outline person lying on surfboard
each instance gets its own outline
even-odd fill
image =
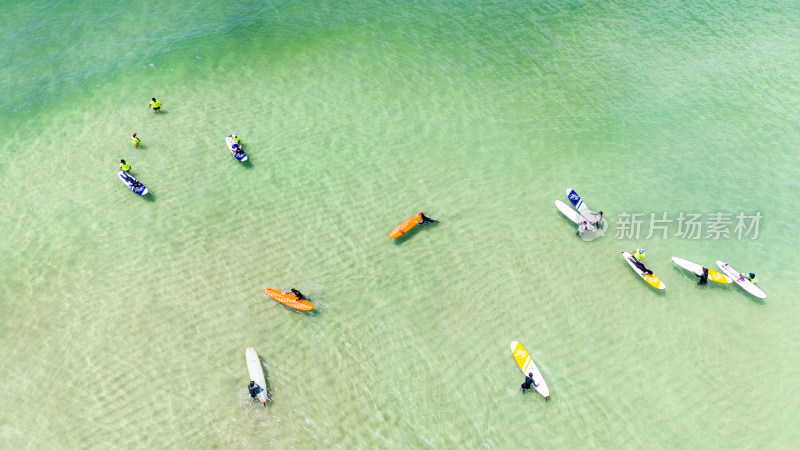
[[[262,392],[262,388],[253,381],[251,381],[248,387],[249,392],[254,402],[258,400],[257,397],[258,393]]]
[[[299,291],[293,288],[289,290],[291,291],[289,292],[285,292],[285,294],[290,294],[288,293],[294,294],[297,298],[299,300],[306,300],[306,297]]]
[[[421,220],[420,224],[429,223],[435,223],[439,221],[432,219],[431,219],[424,214],[424,212],[420,212],[419,215],[419,216]]]
[[[243,150],[240,144],[237,143],[232,145],[232,150],[236,153],[243,153]]]
[[[632,256],[632,261],[645,273],[652,276],[652,271],[646,268],[643,262],[645,256],[645,252],[643,248],[637,248],[634,252],[630,252]]]
[[[523,384],[521,386],[523,394],[527,390],[531,388],[531,387],[538,388],[538,386],[533,379],[533,377],[532,372],[528,373]]]

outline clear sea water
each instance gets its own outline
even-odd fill
[[[407,1],[147,2],[0,0],[0,176],[2,183],[0,257],[0,448],[793,448],[800,439],[800,355],[796,266],[800,120],[800,9],[795,2],[696,1]],[[713,267],[717,258],[756,275],[769,298],[761,302],[735,285],[696,286],[694,277],[670,262],[675,255]],[[604,209],[611,228],[604,238],[584,243],[552,204],[572,186],[593,209]],[[522,376],[508,348],[517,339],[532,352],[551,389],[551,400],[519,392]],[[691,239],[677,233],[678,214],[730,214],[729,237]],[[244,350],[252,345],[264,361],[272,402],[265,408],[249,402]],[[647,264],[668,286],[661,294],[638,279],[619,255],[640,245],[647,249]],[[292,311],[263,295],[266,287],[301,289],[316,305],[309,315]],[[421,210],[441,221],[397,240],[386,237],[394,227]],[[114,174],[122,157],[152,193],[144,199],[128,191]],[[240,134],[252,163],[241,166],[226,151],[224,136]],[[620,236],[623,213],[645,214],[641,236]],[[757,239],[733,233],[739,215],[760,216]],[[667,238],[647,237],[650,213],[672,219]],[[161,115],[146,110],[151,96],[164,103]],[[143,140],[138,149],[129,142],[133,131]]]

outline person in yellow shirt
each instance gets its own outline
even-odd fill
[[[140,143],[140,139],[137,137],[137,133],[133,132],[135,133],[132,133],[132,141],[135,147],[138,147]]]
[[[632,261],[643,273],[648,274],[652,274],[652,272],[644,265],[643,261],[645,257],[645,252],[643,248],[638,248],[632,252],[631,251]]]
[[[148,109],[152,107],[153,111],[157,114],[159,112],[162,106],[161,102],[157,101],[156,98],[152,98],[152,100],[148,106]]]
[[[126,162],[123,158],[120,162],[120,166],[118,170],[118,171],[122,171],[126,173],[128,173],[131,169],[131,165],[127,163]]]

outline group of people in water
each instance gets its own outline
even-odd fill
[[[158,101],[154,96],[148,106],[148,109],[152,108],[155,113],[158,114],[162,106],[162,103]],[[124,172],[127,176],[131,169],[131,165],[127,163],[123,158],[120,162],[120,166],[118,170]],[[138,137],[136,132],[133,132],[131,136],[132,142],[135,147],[140,147],[141,141]],[[134,188],[142,185],[130,176],[125,178],[131,181]]]
[[[646,267],[643,262],[645,256],[645,252],[643,248],[638,248],[631,252],[632,261],[644,274],[652,275],[653,272]],[[701,271],[695,273],[695,276],[699,278],[698,285],[704,285],[708,283],[709,269],[706,267],[702,267]],[[757,283],[755,273],[739,273],[739,281],[748,280],[754,284]]]

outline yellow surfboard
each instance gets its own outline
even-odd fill
[[[719,283],[726,284],[730,283],[730,280],[721,273],[713,270],[709,268],[709,279],[712,279],[711,280]]]
[[[400,237],[420,223],[422,222],[421,213],[419,213],[409,219],[405,222],[394,229],[389,235],[390,238],[395,238]]]
[[[307,300],[301,300],[293,294],[289,293],[288,294],[276,289],[267,288],[264,292],[269,296],[280,303],[300,311],[309,311],[313,308],[313,304]]]

